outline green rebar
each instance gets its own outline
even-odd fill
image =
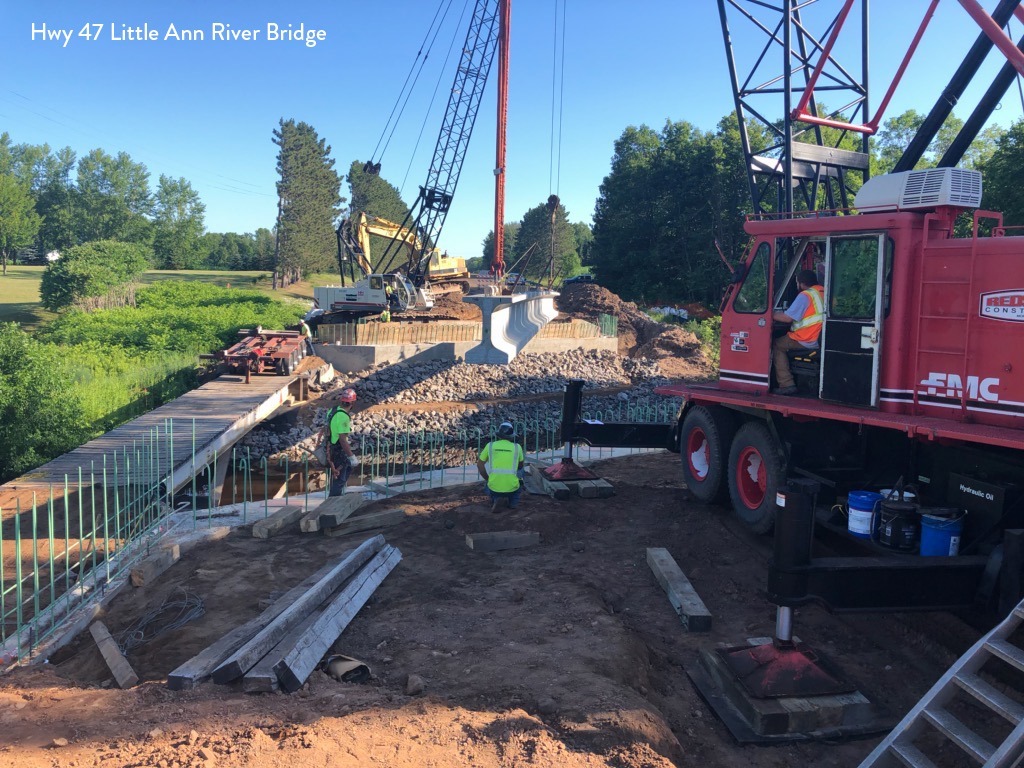
[[[55,547],[54,524],[54,508],[53,487],[51,483],[49,486],[49,497],[47,505],[48,543],[48,566],[50,601],[51,606],[55,602],[56,596],[55,586],[54,551]]]
[[[37,507],[37,501],[36,492],[32,493],[32,529],[33,551],[33,616],[38,615],[39,611],[39,573],[38,550],[38,530]]]
[[[92,532],[91,537],[91,552],[92,566],[91,571],[95,570],[96,566],[96,554],[97,550],[96,533],[96,527],[95,476],[94,460],[90,460],[90,483],[91,501],[90,505],[91,509],[91,528]]]
[[[15,529],[15,575],[16,615],[16,632],[20,635],[23,625],[24,618],[23,595],[23,580],[22,549],[20,527],[21,529],[21,517],[20,498],[16,502]]]
[[[2,522],[3,518],[3,510],[0,506],[0,641],[6,641],[6,619],[7,615],[6,608],[6,592],[4,575],[5,571],[4,562],[4,553],[3,530]]]
[[[107,459],[106,454],[103,454],[103,504],[104,512],[103,516],[104,536],[104,561],[106,573],[106,581],[110,582],[109,545],[109,520],[108,499],[109,495],[107,483]]]
[[[84,541],[83,537],[84,527],[83,493],[82,476],[82,466],[78,467],[78,501],[79,523],[78,530],[79,534],[78,567],[78,579],[80,580],[83,574],[84,548]],[[2,562],[2,557],[0,557],[0,562]]]

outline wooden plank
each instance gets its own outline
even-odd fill
[[[488,552],[540,545],[540,532],[499,531],[501,532],[493,532],[469,534],[466,537],[467,546],[475,551]]]
[[[361,515],[357,517],[350,518],[339,526],[324,529],[324,534],[331,537],[342,536],[352,533],[390,526],[403,521],[406,514],[404,509],[399,508]]]
[[[131,583],[136,587],[142,587],[152,584],[158,576],[179,560],[180,556],[180,548],[176,543],[162,548],[131,569],[130,574]]]
[[[577,491],[582,498],[606,498],[614,495],[614,487],[605,480],[601,479],[579,481],[577,487]]]
[[[321,604],[341,584],[350,577],[384,546],[383,536],[378,535],[368,540],[354,550],[290,606],[231,655],[213,671],[212,676],[216,683],[225,683],[241,676],[250,669],[292,629]]]
[[[337,566],[331,562],[279,597],[258,616],[228,632],[218,640],[168,674],[167,687],[172,690],[191,690],[210,677],[213,670],[258,632],[268,625],[319,581],[327,575]]]
[[[281,686],[285,691],[292,692],[300,688],[328,650],[367,601],[377,587],[401,559],[400,551],[387,544],[352,580],[329,605],[296,644],[274,668]]]
[[[338,526],[347,520],[366,501],[361,493],[346,493],[341,496],[329,498],[318,508],[320,529]]]
[[[323,613],[322,609],[315,610],[293,629],[251,669],[243,676],[243,690],[248,693],[273,692],[279,689],[279,682],[274,668],[297,643]]]
[[[647,548],[647,562],[659,583],[665,591],[673,607],[679,615],[684,626],[691,632],[710,631],[712,622],[712,616],[690,583],[667,550],[663,548]]]
[[[113,674],[118,686],[123,689],[132,687],[139,683],[139,678],[125,657],[102,621],[96,621],[88,627],[108,667]]]
[[[548,493],[539,480],[539,470],[527,464],[522,483],[525,490],[532,495],[548,495]]]
[[[545,477],[542,473],[537,473],[542,485],[548,495],[558,500],[564,500],[569,498],[572,494],[569,488],[565,483],[557,481],[552,481]]]
[[[298,506],[285,506],[269,516],[254,523],[252,527],[252,533],[254,537],[267,538],[279,533],[287,527],[300,520],[304,514],[303,508]]]
[[[300,519],[299,524],[300,531],[304,533],[313,533],[321,530],[320,521],[320,514],[319,509],[315,509]]]

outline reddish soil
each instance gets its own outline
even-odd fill
[[[404,556],[333,648],[368,663],[373,675],[366,684],[339,683],[317,671],[300,693],[251,695],[209,682],[193,692],[169,692],[163,682],[168,672],[232,628],[258,614],[260,601],[289,588],[371,534],[332,538],[294,532],[263,541],[238,528],[226,539],[189,552],[154,585],[121,595],[103,619],[115,634],[182,586],[203,599],[206,615],[133,651],[128,658],[144,682],[132,690],[117,690],[87,632],[47,665],[21,669],[0,680],[0,765],[11,768],[106,766],[189,767],[354,766],[511,768],[521,766],[645,768],[752,766],[855,766],[878,739],[755,748],[738,746],[694,690],[683,669],[702,647],[772,634],[776,609],[764,599],[771,539],[751,536],[725,510],[694,503],[681,484],[677,456],[664,453],[601,462],[596,469],[617,488],[614,498],[558,502],[545,496],[525,496],[518,510],[491,514],[480,484],[412,493],[370,507],[403,505],[410,517],[382,533]],[[795,633],[831,658],[871,700],[897,714],[905,712],[949,665],[956,654],[935,642],[941,631],[963,646],[978,637],[949,615],[833,617],[815,606],[795,611]],[[667,547],[715,617],[710,634],[687,634],[644,560],[649,546]],[[541,545],[484,555],[466,547],[466,533],[499,530],[538,531]],[[409,675],[423,678],[424,692],[406,695]]]
[[[619,353],[624,356],[635,357],[637,349],[655,337],[666,331],[670,326],[653,321],[632,302],[624,302],[617,295],[598,285],[581,283],[563,286],[560,297],[556,300],[557,309],[564,314],[597,323],[600,314],[608,314],[618,318]]]

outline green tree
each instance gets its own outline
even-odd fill
[[[53,311],[65,309],[86,298],[103,297],[113,290],[131,282],[150,266],[151,251],[145,246],[108,240],[91,242],[70,248],[44,271],[40,291],[43,306]]]
[[[279,210],[277,227],[279,246],[275,277],[283,285],[299,280],[303,272],[326,271],[334,261],[336,247],[335,224],[343,200],[339,194],[341,181],[334,167],[335,162],[330,156],[331,149],[308,123],[282,119],[273,133],[273,141],[279,148],[277,161]]]
[[[513,246],[508,252],[512,257],[506,257],[506,272],[514,269],[534,279],[571,275],[579,270],[580,264],[573,227],[569,222],[565,208],[559,203],[553,213],[548,204],[543,203],[525,212]],[[528,261],[523,258],[530,251]]]
[[[1006,224],[1016,226],[1024,225],[1024,187],[1020,180],[1022,163],[1024,163],[1024,120],[1017,120],[998,140],[992,155],[983,163],[982,170],[984,179],[982,208],[1003,211]]]
[[[77,234],[75,230],[76,212],[79,206],[78,192],[72,181],[72,176],[76,163],[76,154],[70,148],[66,147],[49,156],[44,165],[44,175],[41,187],[36,197],[36,209],[44,220],[39,232],[38,243],[40,253],[45,254],[51,251],[63,251],[77,242]]]
[[[59,347],[37,343],[14,323],[0,324],[0,482],[6,481],[39,464],[76,446],[79,442],[84,427],[77,397],[67,384],[74,378],[74,372],[69,370]]]
[[[25,247],[32,243],[41,225],[41,220],[35,210],[34,201],[26,185],[10,174],[2,174],[0,178],[0,263],[3,275],[7,274],[7,263],[17,249]]]
[[[197,269],[203,265],[204,251],[202,245],[205,208],[198,194],[184,178],[174,179],[161,174],[155,198],[154,233],[153,251],[158,264],[167,269]]]
[[[594,239],[593,232],[589,224],[582,222],[576,222],[572,224],[578,252],[580,258],[581,264],[586,265],[590,264],[590,258]]]
[[[510,261],[510,257],[515,253],[515,245],[517,237],[521,228],[521,222],[506,222],[504,225],[504,257],[506,264]],[[482,266],[478,269],[490,269],[494,258],[494,230],[491,230],[484,239],[482,246]]]
[[[94,149],[79,160],[77,172],[77,193],[78,204],[75,209],[75,222],[76,244],[95,240],[114,239],[127,242],[150,243],[153,235],[152,226],[147,217],[152,213],[152,198],[149,188],[149,174],[144,164],[133,162],[127,153],[122,152],[113,157],[101,149]]]
[[[716,301],[729,274],[714,249],[717,239],[725,252],[735,256],[743,250],[743,213],[751,208],[736,119],[731,115],[721,121],[716,132],[702,132],[687,122],[670,123],[659,133],[646,126],[627,128],[615,145],[611,171],[602,183],[595,211],[592,266],[601,283],[624,298],[641,301]]]
[[[354,216],[361,212],[401,224],[409,213],[409,208],[401,198],[398,188],[388,182],[377,173],[369,173],[364,170],[364,163],[357,160],[350,165],[348,176],[351,198],[349,215]]]

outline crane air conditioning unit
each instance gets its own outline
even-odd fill
[[[903,172],[874,177],[867,181],[857,193],[854,205],[862,213],[886,211],[932,209],[944,206],[967,208],[980,208],[982,193],[982,178],[980,172],[955,168],[935,168]]]

